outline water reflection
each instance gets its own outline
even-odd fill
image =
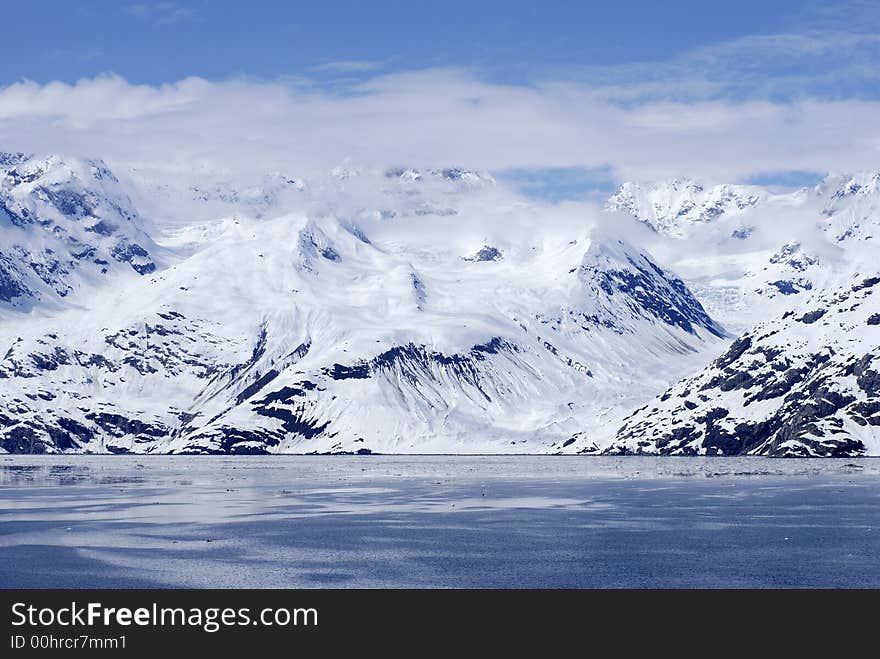
[[[396,457],[344,458],[306,457],[0,456],[0,585],[8,587],[223,587],[390,587],[845,586],[880,586],[880,459],[849,462],[822,460],[492,457]]]

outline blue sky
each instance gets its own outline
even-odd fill
[[[880,5],[864,0],[831,3],[812,0],[716,2],[540,2],[410,1],[309,3],[211,0],[125,2],[97,0],[39,5],[21,2],[4,6],[6,57],[0,60],[0,142],[27,150],[73,150],[132,165],[191,167],[275,167],[297,172],[345,162],[485,167],[530,195],[557,200],[601,195],[622,179],[689,175],[714,179],[789,185],[809,184],[831,171],[872,167],[877,160],[880,107]]]
[[[454,66],[476,67],[499,79],[522,81],[534,76],[574,74],[578,68],[667,61],[693,49],[748,36],[775,34],[831,26],[835,15],[813,0],[741,0],[733,4],[699,0],[570,2],[506,0],[502,2],[447,0],[433,3],[393,0],[377,1],[295,2],[207,0],[126,3],[115,0],[94,0],[80,2],[53,2],[51,12],[41,3],[13,2],[4,7],[4,23],[17,29],[4,30],[4,49],[17,55],[0,60],[0,81],[8,84],[25,78],[39,82],[69,81],[112,71],[135,83],[157,84],[194,76],[216,79],[242,75],[266,78],[294,75],[325,77],[374,71]]]

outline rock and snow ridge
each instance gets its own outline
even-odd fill
[[[875,255],[880,193],[877,174],[830,178],[815,189],[782,194],[753,186],[706,186],[680,179],[662,193],[625,185],[609,205],[652,224],[654,241],[639,249],[616,233],[581,223],[558,224],[506,195],[489,175],[460,169],[336,170],[322,180],[272,174],[253,184],[119,181],[102,162],[4,154],[0,236],[0,312],[0,448],[9,451],[236,453],[453,453],[748,452],[777,455],[877,453],[871,393],[855,384],[831,416],[793,422],[799,399],[786,400],[765,424],[733,441],[719,411],[700,417],[674,410],[691,434],[666,443],[652,423],[667,417],[636,412],[617,436],[626,415],[680,378],[691,377],[725,349],[733,335],[768,316],[809,317],[814,299],[867,266]],[[809,360],[786,371],[784,382],[824,414],[825,402],[811,400]],[[145,221],[175,213],[190,220],[152,241]],[[717,389],[726,396],[749,370],[737,364]],[[802,323],[806,341],[823,346],[824,324]],[[789,434],[754,439],[777,423]],[[647,199],[653,216],[638,211]],[[877,352],[867,345],[860,361]],[[657,263],[671,263],[679,277]]]
[[[736,339],[727,351],[698,375],[683,380],[627,418],[608,453],[688,455],[851,456],[880,454],[880,277],[876,274],[812,296],[803,307],[760,324]]]
[[[633,182],[624,182],[608,200],[606,205],[609,210],[627,212],[648,225],[656,231],[677,237],[684,237],[694,224],[711,222],[722,215],[734,215],[759,204],[766,195],[765,191],[757,186],[723,184],[707,187],[691,179],[678,178],[655,184],[645,185]]]
[[[679,178],[651,183],[625,182],[607,199],[605,206],[607,210],[629,214],[658,233],[677,238],[691,237],[694,233],[705,229],[706,225],[720,224],[730,238],[746,240],[755,227],[750,225],[765,219],[760,212],[765,209],[772,217],[794,206],[802,215],[815,214],[814,224],[836,242],[844,242],[851,239],[871,239],[877,234],[875,230],[880,202],[880,172],[867,171],[854,174],[831,174],[815,187],[795,190],[779,190],[761,186],[728,183],[709,185],[687,178]]]
[[[0,444],[7,451],[179,452],[183,453],[346,452],[571,452],[605,443],[622,414],[676,378],[694,370],[724,347],[725,335],[683,283],[639,248],[584,226],[560,230],[549,223],[536,232],[534,219],[516,206],[476,205],[462,170],[437,170],[438,192],[415,180],[396,183],[377,199],[399,213],[289,213],[270,220],[228,219],[180,254],[167,247],[167,262],[150,271],[107,281],[99,293],[72,294],[66,305],[18,315],[0,325]],[[52,222],[73,227],[98,221],[101,213],[74,208]],[[410,213],[436,192],[456,213]],[[39,207],[31,231],[43,230]],[[82,174],[67,183],[82,191]],[[96,192],[89,208],[104,208]]]
[[[27,311],[36,304],[52,306],[79,290],[100,288],[109,279],[122,275],[136,276],[152,273],[156,268],[156,247],[143,230],[140,219],[116,178],[103,162],[95,160],[79,161],[52,156],[40,158],[18,153],[0,153],[0,306]]]
[[[880,173],[866,172],[854,175],[830,175],[816,187],[787,190],[741,185],[705,185],[685,178],[651,184],[624,183],[606,203],[607,210],[634,217],[654,231],[647,247],[661,260],[677,272],[715,318],[737,334],[779,310],[799,307],[811,293],[839,284],[854,273],[871,268],[880,243]]]

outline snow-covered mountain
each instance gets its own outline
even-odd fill
[[[176,177],[169,177],[166,172],[155,172],[136,168],[120,173],[128,184],[127,189],[142,214],[159,226],[181,224],[188,226],[200,222],[212,222],[220,218],[240,215],[256,218],[273,217],[292,207],[309,194],[309,182],[302,177],[278,172],[255,174],[243,180],[221,173],[208,173]]]
[[[321,186],[370,187],[379,181],[378,192],[348,198],[334,187],[337,202],[269,219],[228,218],[175,231],[171,240],[158,239],[166,259],[153,271],[108,281],[100,291],[71,297],[58,308],[37,308],[0,325],[0,445],[7,451],[185,452],[560,452],[602,446],[627,411],[720,352],[727,336],[680,280],[648,254],[588,220],[542,222],[535,209],[498,196],[491,179],[459,170],[432,170],[417,177],[395,170],[376,176],[360,173],[309,183],[301,192],[314,194]],[[100,213],[73,208],[56,222],[89,224]],[[83,176],[69,177],[67,185],[80,191]],[[18,229],[35,232],[44,230],[39,221]],[[103,210],[97,194],[88,207]]]
[[[655,185],[624,184],[607,204],[608,214],[537,204],[512,194],[488,174],[457,168],[338,168],[326,173],[164,177],[129,168],[119,180],[102,161],[3,154],[0,236],[0,451],[215,452],[531,452],[754,452],[764,454],[880,454],[876,436],[876,391],[872,390],[877,318],[869,276],[852,283],[853,272],[874,272],[880,222],[880,174],[830,177],[813,189],[782,191],[751,186],[705,185],[682,179]],[[659,402],[642,405],[683,377]]]
[[[260,219],[270,219],[291,211],[326,209],[331,199],[337,211],[341,199],[355,205],[346,209],[349,214],[370,213],[386,218],[404,215],[451,215],[457,212],[454,207],[462,195],[494,188],[496,181],[487,173],[459,168],[425,169],[410,167],[378,168],[350,168],[339,166],[327,173],[313,172],[307,176],[291,173],[275,172],[233,176],[219,172],[197,172],[170,178],[167,172],[132,168],[123,173],[130,184],[126,188],[143,214],[161,227],[176,226],[186,232],[199,223],[214,224],[218,218],[239,216]]]
[[[788,311],[740,336],[724,354],[698,375],[683,380],[628,417],[609,453],[653,453],[679,455],[705,454],[710,455],[837,456],[880,455],[880,276],[873,275],[834,290],[812,295],[797,312]]]
[[[676,237],[685,237],[695,224],[711,222],[723,215],[734,216],[758,205],[768,194],[765,190],[757,186],[721,184],[707,187],[691,179],[678,178],[654,184],[645,185],[634,182],[627,182],[621,185],[608,200],[606,205],[609,210],[626,212],[659,232]]]
[[[819,186],[791,191],[740,185],[704,185],[684,178],[652,184],[624,183],[608,201],[605,208],[637,218],[655,232],[648,244],[653,254],[680,274],[713,316],[732,330],[742,331],[779,310],[799,307],[810,294],[841,282],[855,272],[871,267],[880,244],[880,174],[868,172],[852,176],[829,176]]]
[[[497,184],[494,178],[489,173],[457,168],[431,169],[424,170],[410,167],[397,167],[385,170],[385,177],[392,179],[396,179],[403,182],[430,181],[429,180],[456,183],[462,185],[478,187]]]
[[[138,215],[113,174],[102,161],[65,159],[56,156],[34,157],[19,153],[0,153],[0,308],[27,310],[38,304],[56,307],[59,301],[80,290],[100,288],[109,279],[117,279],[121,276],[137,277],[151,273],[156,269],[156,246],[144,232]]]

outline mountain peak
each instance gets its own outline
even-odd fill
[[[634,317],[642,318],[676,327],[690,334],[696,334],[701,330],[718,337],[725,337],[725,330],[713,320],[688,289],[682,280],[662,268],[645,252],[620,239],[601,239],[597,236],[592,242],[581,263],[578,275],[590,291],[592,303],[603,310],[603,315],[613,318],[623,327],[629,325]]]
[[[397,180],[403,183],[412,183],[430,180],[462,184],[466,186],[474,186],[493,185],[497,182],[489,173],[455,167],[422,169],[410,167],[393,167],[385,171],[384,177]]]
[[[655,183],[643,184],[632,182],[624,182],[606,202],[606,209],[624,212],[647,224],[656,231],[676,237],[684,237],[693,225],[711,222],[722,215],[739,213],[760,203],[765,194],[764,190],[756,186],[721,184],[708,187],[689,178],[676,178]]]
[[[109,167],[102,160],[67,158],[56,155],[30,156],[23,154],[4,154],[0,161],[0,305],[27,310],[38,298],[55,303],[82,288],[97,284],[107,276],[128,269],[142,276],[156,269],[152,254],[156,247],[143,230],[140,217]]]

